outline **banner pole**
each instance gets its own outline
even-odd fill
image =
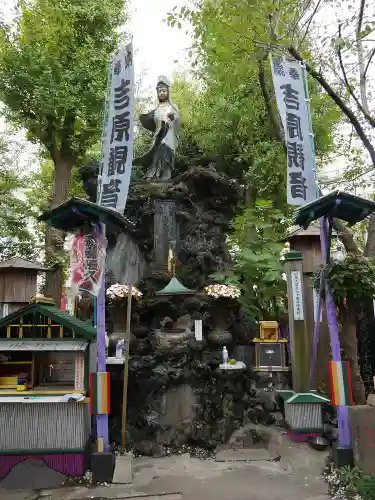
[[[97,372],[106,372],[106,358],[105,335],[105,262],[102,272],[101,283],[97,301],[96,313],[97,315]],[[108,414],[101,414],[96,416],[97,430],[97,438],[98,442],[103,442],[103,451],[107,452],[109,448]],[[101,233],[104,239],[106,235],[106,228],[104,223],[101,223]]]
[[[128,288],[128,297],[127,308],[126,327],[124,343],[125,341],[124,368],[124,380],[123,384],[122,407],[121,432],[121,455],[124,455],[125,451],[126,441],[127,402],[128,379],[129,363],[130,329],[131,331],[131,317],[132,295],[132,287],[131,284]]]

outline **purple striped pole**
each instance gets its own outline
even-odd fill
[[[320,320],[322,309],[322,302],[323,304],[321,293],[319,292],[318,306],[317,310],[317,314],[314,327],[313,338],[313,349],[311,362],[310,367],[310,383],[312,387],[315,372],[315,368],[317,357],[317,351],[319,339],[319,334]]]
[[[97,315],[97,372],[106,372],[105,325],[105,267],[102,271],[101,285],[97,301],[96,313]],[[103,442],[104,452],[108,451],[109,445],[108,419],[108,415],[96,415],[97,433],[97,438],[102,438]],[[101,223],[101,232],[104,239],[106,235],[106,231],[105,224]]]
[[[327,282],[325,284],[325,293],[327,321],[330,333],[332,356],[333,361],[341,362],[341,356],[338,326],[336,312],[336,307],[329,289]],[[337,411],[338,429],[338,446],[341,448],[351,448],[351,441],[348,410],[347,406],[342,406],[340,405],[336,407]],[[327,256],[328,244],[328,231],[326,222],[326,218],[320,220],[321,240],[321,248],[323,256]]]

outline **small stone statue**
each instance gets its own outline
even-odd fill
[[[154,110],[146,114],[140,115],[140,122],[144,128],[154,133],[154,139],[152,147],[144,156],[134,159],[133,164],[149,167],[146,176],[147,181],[157,180],[161,180],[165,181],[170,180],[173,172],[175,156],[178,144],[178,140],[180,124],[180,116],[177,106],[171,102],[170,95],[171,86],[169,80],[164,76],[159,76],[156,89],[159,104]]]

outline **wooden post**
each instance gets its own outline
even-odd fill
[[[131,312],[132,290],[131,284],[128,288],[127,316],[126,319],[125,344],[124,367],[123,397],[122,398],[122,409],[121,432],[121,455],[124,455],[125,451],[126,441],[127,399],[128,380],[129,360],[130,333],[131,325]]]
[[[293,390],[296,392],[307,392],[310,388],[310,368],[309,345],[308,336],[305,319],[306,317],[305,312],[302,267],[302,254],[299,252],[288,252],[285,257],[285,270],[287,277],[289,325],[292,363],[292,370]]]
[[[314,333],[317,304],[317,300],[315,300],[313,286],[313,277],[315,272],[320,268],[322,261],[320,238],[320,230],[316,225],[312,224],[306,229],[291,227],[285,240],[289,242],[291,251],[297,251],[302,253],[303,257],[302,264],[304,288],[305,322],[308,335],[310,365],[315,360],[313,371],[314,375],[313,380],[310,375],[311,389],[319,389],[328,395],[329,392],[328,362],[330,358],[330,350],[326,348],[330,341],[328,327],[325,313],[322,312],[317,345],[314,346]]]

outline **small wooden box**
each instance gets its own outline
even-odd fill
[[[260,339],[261,341],[270,342],[277,342],[279,339],[279,333],[278,335],[279,328],[278,323],[275,321],[261,321],[260,324]]]
[[[288,367],[286,365],[286,359],[285,352],[286,342],[277,342],[273,343],[269,342],[264,343],[258,340],[255,344],[255,364],[254,371],[259,371],[263,372],[268,371],[278,371],[282,372],[284,371],[288,371]]]

